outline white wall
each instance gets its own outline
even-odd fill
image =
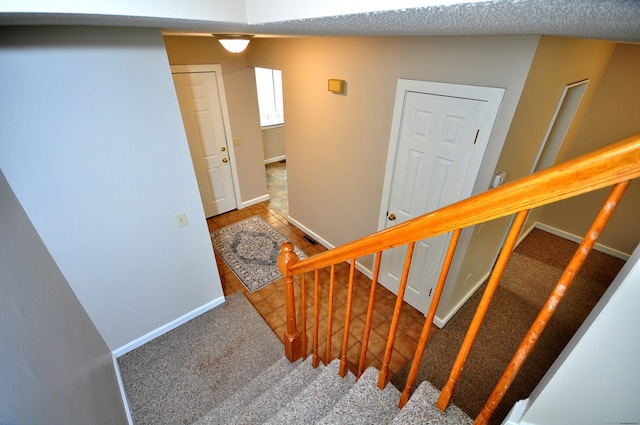
[[[5,424],[89,424],[119,425],[128,422],[120,393],[111,352],[73,293],[24,212],[0,170],[0,278],[0,310],[2,314],[0,325],[0,423]]]
[[[436,6],[459,3],[461,1],[443,0],[395,0],[391,3],[387,0],[366,0],[353,1],[327,0],[320,2],[302,2],[295,0],[272,0],[268,2],[257,0],[246,0],[248,23],[253,24],[278,21],[304,19],[380,11],[409,8]],[[465,0],[464,3],[480,2],[485,0]]]
[[[0,89],[2,96],[2,125],[0,129],[0,165],[9,183],[53,258],[110,349],[114,350],[202,306],[222,301],[223,294],[193,170],[165,50],[159,29],[33,27],[29,28],[3,28],[0,33]],[[174,214],[185,211],[189,225],[181,229],[176,226]]]
[[[640,365],[637,354],[640,349],[638,306],[640,302],[640,249],[636,249],[626,264],[567,346],[533,392],[529,400],[529,405],[520,423],[545,425],[586,424],[634,424],[640,422],[640,406],[638,399],[640,392]]]
[[[50,13],[92,14],[103,15],[114,15],[201,20],[236,22],[246,22],[246,9],[245,2],[234,0],[181,0],[178,8],[173,0],[138,0],[103,2],[91,2],[72,0],[57,1],[53,2],[46,0],[8,0],[1,3],[0,11],[5,12]]]

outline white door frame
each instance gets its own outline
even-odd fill
[[[478,152],[473,155],[464,178],[460,195],[461,199],[471,196],[478,176],[505,91],[503,88],[484,87],[400,79],[398,81],[385,174],[378,225],[378,230],[384,229],[387,224],[387,211],[391,196],[391,189],[400,136],[406,93],[415,92],[448,97],[453,97],[486,102],[485,114],[480,124],[474,145]],[[456,257],[464,258],[470,239],[464,231],[456,250]],[[447,283],[456,282],[461,262],[454,262],[448,275]],[[434,323],[440,326],[444,323],[436,317]],[[443,293],[443,301],[447,295]]]
[[[482,123],[476,142],[478,147],[484,150],[488,144],[492,130],[505,90],[501,88],[483,87],[413,80],[398,79],[397,87],[385,174],[378,225],[378,230],[384,230],[387,219],[387,207],[389,203],[392,179],[399,139],[400,128],[404,103],[404,93],[411,91],[444,96],[486,101],[488,106],[485,118]],[[463,184],[462,193],[470,197],[484,156],[480,156],[471,162]]]
[[[241,204],[239,182],[237,172],[236,159],[232,139],[232,135],[227,104],[222,74],[222,66],[219,64],[206,64],[202,65],[174,65],[170,67],[172,74],[197,73],[202,73],[213,72],[216,77],[221,105],[222,116],[224,125],[224,132],[228,151],[229,163],[231,169],[233,184],[234,196],[236,203],[236,208],[239,209]]]
[[[543,169],[550,167],[556,163],[557,156],[564,146],[566,137],[573,123],[573,121],[579,109],[589,84],[590,80],[589,78],[565,85],[562,93],[559,99],[545,134],[538,149],[538,151],[528,174],[532,174]],[[535,214],[533,210],[529,210],[524,224],[514,247],[514,251],[538,223],[537,220],[540,215],[541,207]],[[502,243],[503,245],[515,217],[512,217],[503,237]]]

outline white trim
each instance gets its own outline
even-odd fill
[[[490,277],[491,271],[489,271],[480,279],[474,285],[472,290],[468,292],[466,296],[451,310],[449,312],[446,316],[442,318],[437,315],[434,318],[433,322],[438,328],[443,328],[448,322],[458,311],[475,293]]]
[[[583,238],[565,231],[549,226],[537,221],[534,227],[539,229],[564,238],[572,241],[578,243],[582,242]],[[629,259],[630,255],[625,253],[598,243],[594,244],[594,249],[596,250],[626,261]]]
[[[272,129],[277,128],[284,127],[284,122],[282,122],[282,123],[270,125],[265,126],[261,126],[261,130],[263,131]]]
[[[112,353],[112,360],[114,365],[114,369],[116,377],[120,391],[126,414],[128,423],[130,425],[134,425],[129,405],[123,383],[116,355]]]
[[[288,215],[286,220],[315,240],[328,249],[332,249],[336,247],[324,239],[311,230],[301,223],[292,217]]]
[[[228,143],[233,139],[232,135],[228,109],[222,72],[222,66],[219,64],[206,64],[202,65],[175,65],[171,66],[171,70],[172,74],[187,73],[202,73],[213,72],[217,80],[220,103],[228,152],[235,198],[237,208],[241,205],[241,192],[240,190],[236,159],[233,143]]]
[[[266,194],[259,197],[243,202],[242,203],[238,205],[238,209],[241,209],[246,208],[259,203],[267,201],[270,199],[270,195]]]
[[[521,422],[521,418],[522,418],[528,406],[529,399],[522,399],[515,403],[514,405],[505,419],[502,423],[502,425],[524,425],[528,423]]]
[[[112,350],[112,352],[115,357],[119,357],[131,351],[177,327],[225,302],[224,296],[222,296],[213,300],[206,304],[193,310],[174,320],[116,349]]]
[[[528,227],[523,227],[518,237],[513,249],[514,251],[531,232],[535,227],[535,222],[534,224]],[[501,246],[504,245],[508,231],[511,227],[513,220],[514,219],[510,219],[510,224],[507,229],[508,229],[504,236],[502,241]],[[525,223],[526,225],[526,220]]]
[[[288,215],[287,220],[289,222],[319,243],[326,248],[331,249],[335,248],[335,246],[324,239],[292,217]],[[356,261],[356,269],[362,273],[370,279],[374,276],[372,270],[363,265],[358,261]],[[346,262],[349,263],[349,261]]]
[[[272,157],[274,158],[265,159],[264,162],[265,165],[270,163],[286,160],[286,155],[280,155],[282,156]]]

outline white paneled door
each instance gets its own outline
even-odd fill
[[[395,111],[401,115],[394,118],[394,131],[389,154],[393,161],[387,168],[387,179],[381,220],[382,228],[387,228],[404,222],[469,196],[489,137],[484,137],[479,145],[480,131],[488,131],[483,126],[489,107],[487,100],[462,97],[459,92],[453,95],[437,94],[404,89],[399,86],[398,100],[402,104]],[[404,300],[425,314],[431,302],[431,292],[437,281],[450,236],[447,234],[419,241],[415,247],[410,274]],[[382,257],[379,282],[397,294],[408,247],[404,246],[385,252]]]
[[[229,133],[225,123],[226,103],[221,95],[221,76],[217,70],[216,71],[198,72],[173,73],[174,82],[200,193],[206,217],[214,216],[235,209],[237,205],[234,188],[230,152],[227,140]]]

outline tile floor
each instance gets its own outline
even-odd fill
[[[267,191],[270,197],[269,206],[285,217],[289,215],[288,208],[288,193],[287,176],[286,161],[283,160],[270,163],[265,165],[266,178],[267,182]]]
[[[223,288],[227,295],[237,291],[243,292],[282,341],[286,327],[285,320],[285,294],[284,279],[279,280],[253,293],[249,292],[216,253],[216,258],[222,280]],[[245,209],[232,211],[209,219],[208,224],[210,231],[233,223],[254,215],[259,215],[310,256],[326,249],[319,244],[313,244],[304,238],[303,232],[287,222],[285,218],[269,206],[268,201]],[[372,365],[381,368],[386,342],[395,303],[395,296],[385,288],[378,284],[376,288],[376,305],[372,321],[372,330],[369,341],[366,366]],[[401,369],[413,355],[424,323],[424,316],[406,303],[403,305],[389,370],[391,376]],[[371,282],[365,275],[356,270],[354,281],[354,300],[352,308],[352,319],[349,331],[348,356],[350,370],[356,373],[365,321]],[[345,263],[336,266],[336,278],[334,304],[334,317],[332,329],[332,358],[338,357],[344,332],[344,319],[346,312],[346,297],[349,272],[349,265]],[[327,318],[329,269],[319,272],[321,285],[320,290],[319,351],[321,360],[326,362],[325,355],[327,335]],[[308,345],[310,354],[312,345],[313,291],[313,276],[309,273],[306,278]],[[296,308],[300,307],[300,279],[296,280]],[[300,312],[297,323],[300,328]],[[432,333],[438,328],[432,327]]]

